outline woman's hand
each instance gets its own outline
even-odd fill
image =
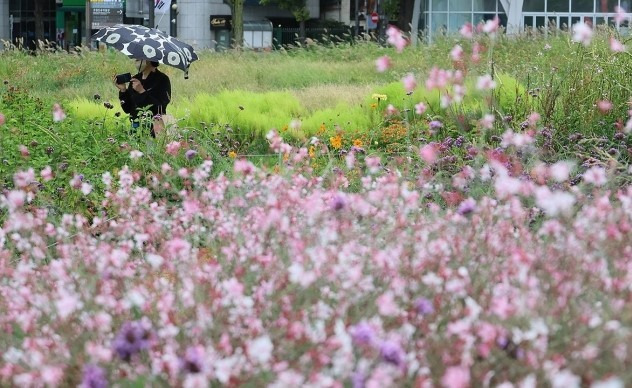
[[[145,90],[140,80],[133,78],[131,82],[132,86],[132,87],[137,93],[141,94],[145,92]]]
[[[125,92],[125,91],[127,88],[125,84],[118,84],[116,81],[116,76],[113,77],[113,82],[119,90],[121,92]]]

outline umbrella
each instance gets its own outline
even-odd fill
[[[91,37],[94,39],[113,47],[121,52],[131,58],[152,61],[175,67],[185,72],[185,78],[188,78],[188,70],[191,63],[198,59],[193,47],[168,35],[157,29],[136,25],[130,25],[118,24],[111,27],[106,27],[101,29]]]

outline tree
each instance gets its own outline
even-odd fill
[[[287,10],[291,12],[298,23],[299,21],[299,35],[301,43],[304,43],[306,38],[305,23],[309,18],[309,11],[307,8],[306,0],[260,0],[260,4],[265,5],[271,4],[275,4],[281,9]]]
[[[243,42],[243,14],[244,0],[228,0],[231,7],[232,15],[232,24],[231,31],[233,39],[233,48],[238,49],[242,48]]]
[[[35,44],[37,48],[37,41],[44,41],[44,8],[49,1],[47,0],[35,0],[34,5],[35,29],[35,40],[36,38]]]

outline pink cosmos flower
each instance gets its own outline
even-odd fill
[[[437,148],[435,144],[427,144],[423,146],[422,146],[420,150],[420,155],[421,157],[426,163],[431,164],[435,162],[438,156],[438,152]]]
[[[238,173],[240,173],[244,175],[249,175],[255,171],[256,171],[256,167],[249,161],[239,159],[241,160],[236,160],[234,166],[234,171]]]
[[[389,104],[386,109],[386,114],[389,115],[393,115],[398,113],[397,107],[396,109],[392,104]]]
[[[412,73],[408,73],[402,80],[405,90],[409,93],[413,92],[417,85],[417,83],[415,77]]]
[[[376,61],[376,68],[378,72],[384,72],[389,69],[392,65],[392,61],[391,61],[390,57],[386,56],[379,57]]]
[[[488,129],[492,129],[495,120],[495,116],[492,114],[485,114],[480,120],[479,122],[482,128]]]
[[[607,183],[607,178],[605,169],[598,166],[594,166],[589,169],[583,174],[583,178],[585,182],[592,184],[596,186],[602,186]]]
[[[606,114],[607,113],[613,109],[613,103],[607,100],[601,100],[597,102],[597,106],[599,110],[602,114]]]
[[[468,368],[463,366],[453,366],[447,368],[442,378],[441,382],[443,387],[448,388],[466,388],[470,386],[470,372]]]
[[[550,166],[549,170],[549,174],[552,179],[557,182],[562,182],[566,181],[569,177],[571,166],[570,162],[563,161],[559,161],[561,162],[557,162]]]
[[[472,47],[472,53],[471,58],[472,62],[477,63],[481,60],[480,54],[482,50],[482,46],[477,42],[475,42]]]
[[[616,23],[619,24],[623,23],[627,17],[626,10],[623,8],[619,6],[616,6],[615,9],[616,15],[615,13],[615,18],[614,18]]]
[[[45,181],[49,181],[53,179],[53,175],[52,170],[50,166],[46,166],[45,168],[41,170],[40,174],[43,180]]]
[[[166,153],[175,156],[178,152],[181,149],[182,145],[179,141],[173,141],[166,145]]]
[[[30,168],[26,171],[19,171],[13,175],[14,184],[16,188],[23,188],[29,185],[35,181],[35,174],[33,168]]]
[[[408,43],[407,39],[404,36],[401,30],[394,26],[390,25],[387,29],[386,33],[387,37],[387,42],[392,45],[396,47],[397,51],[401,53]]]
[[[626,49],[624,45],[623,44],[613,37],[611,37],[609,42],[611,51],[616,52],[624,52]]]
[[[498,16],[495,16],[494,19],[486,21],[482,29],[483,32],[488,34],[490,35],[494,35],[497,31],[498,30],[500,25],[500,21]]]
[[[461,61],[463,58],[464,51],[462,47],[463,46],[457,45],[454,46],[450,52],[450,55],[453,61]]]
[[[53,121],[55,122],[59,122],[63,121],[66,117],[66,115],[62,108],[61,108],[60,104],[56,103],[53,106],[53,112],[52,110],[53,117]]]
[[[477,82],[477,86],[475,87],[479,90],[483,91],[490,90],[494,89],[496,87],[496,83],[489,74],[488,74],[478,77]]]
[[[468,39],[471,39],[473,36],[474,30],[473,25],[469,22],[468,22],[464,24],[459,31],[462,36]]]
[[[6,119],[4,114],[0,113],[0,126],[4,125],[6,120]]]
[[[86,195],[90,194],[92,190],[92,186],[89,184],[84,182],[81,186],[81,192],[85,195]]]
[[[427,108],[427,106],[422,102],[419,103],[415,105],[415,110],[416,114],[421,115],[426,112]]]
[[[590,44],[593,34],[593,30],[589,25],[584,22],[577,22],[573,27],[573,41],[581,43],[586,46]]]
[[[22,145],[21,144],[18,148],[22,157],[26,157],[30,156],[30,152],[26,146]]]

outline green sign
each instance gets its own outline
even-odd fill
[[[81,7],[85,7],[86,1],[84,0],[63,0],[63,6]]]

